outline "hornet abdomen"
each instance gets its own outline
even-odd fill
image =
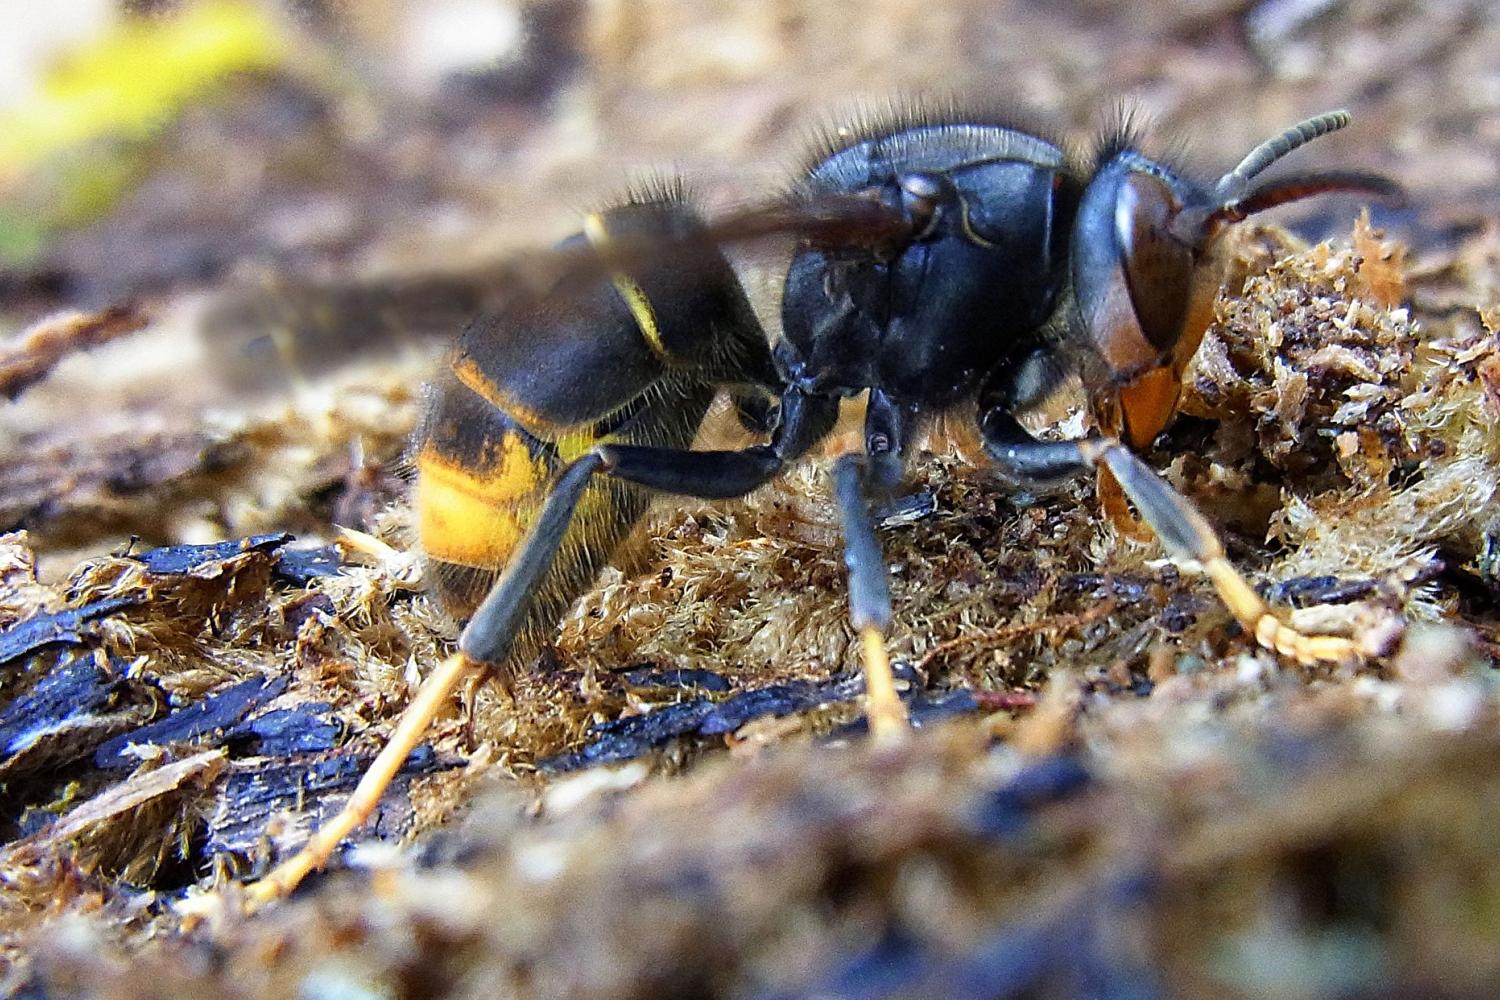
[[[641,263],[613,260],[621,233],[678,237],[698,225],[696,213],[674,194],[657,201],[630,203],[587,218],[586,241],[610,266],[574,282],[568,293],[519,298],[503,311],[471,324],[433,385],[411,451],[416,471],[415,510],[431,588],[444,610],[459,620],[468,620],[525,540],[563,467],[603,444],[688,449],[711,404],[725,363],[742,369],[749,354],[756,372],[772,372],[768,348],[747,322],[751,309],[730,267],[717,250],[693,258]],[[589,483],[517,638],[516,655],[529,656],[628,536],[649,505],[649,490],[618,479],[600,476]],[[684,282],[697,289],[684,295]]]

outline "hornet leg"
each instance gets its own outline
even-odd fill
[[[902,738],[908,728],[907,713],[897,694],[884,638],[891,619],[891,605],[884,560],[875,531],[864,489],[865,461],[862,456],[850,454],[840,458],[835,465],[835,490],[843,522],[851,623],[861,639],[866,690],[866,707],[871,737],[882,742],[894,742]]]
[[[1229,561],[1215,530],[1195,507],[1119,441],[1099,437],[1071,442],[1041,442],[1031,438],[1009,413],[990,412],[982,420],[986,450],[1002,471],[1019,479],[1053,479],[1092,467],[1107,467],[1173,560],[1198,562],[1232,615],[1262,646],[1302,663],[1358,661],[1388,654],[1400,631],[1376,628],[1352,638],[1303,633],[1273,612]]]
[[[576,509],[593,475],[602,474],[663,491],[716,499],[742,495],[773,479],[789,460],[799,456],[831,429],[837,417],[837,398],[806,397],[793,388],[782,399],[782,422],[771,444],[724,452],[696,452],[637,446],[602,445],[568,465],[559,476],[528,536],[460,635],[457,652],[445,659],[425,682],[402,715],[390,739],[360,781],[346,806],[317,832],[300,851],[246,890],[251,908],[286,895],[310,872],[323,868],[342,840],[373,814],[381,796],[464,677],[502,663],[524,618],[531,596],[541,584],[564,539]]]
[[[247,890],[252,907],[283,896],[292,890],[310,872],[323,867],[341,842],[376,810],[382,795],[442,709],[454,688],[466,677],[502,661],[523,615],[527,597],[537,587],[554,557],[587,483],[604,462],[596,452],[577,459],[563,471],[547,500],[535,526],[518,556],[512,561],[461,634],[458,652],[446,658],[422,685],[379,754],[365,772],[343,809],[315,833],[298,853],[276,867]]]
[[[896,692],[884,638],[892,616],[884,562],[869,510],[867,488],[886,492],[898,482],[911,413],[872,390],[866,425],[866,455],[846,455],[835,464],[835,492],[844,528],[851,621],[861,640],[868,718],[872,737],[885,742],[900,738],[907,730],[908,716]],[[743,495],[776,475],[784,462],[776,443],[739,452],[692,452],[668,460],[651,449],[607,445],[600,450],[608,458],[610,474],[662,491],[711,498]],[[794,426],[805,421],[797,408],[806,404],[806,397],[794,396],[783,402],[784,411],[792,404],[791,432],[782,438],[781,449],[801,453],[831,428],[837,404],[816,421],[815,433],[803,433]]]
[[[866,689],[866,710],[872,739],[886,743],[898,741],[910,730],[907,712],[897,693],[884,637],[891,620],[891,605],[885,564],[870,510],[870,494],[888,494],[901,480],[915,409],[892,401],[879,389],[870,390],[864,432],[864,454],[845,454],[834,467],[835,491],[844,532],[851,624],[860,638]]]

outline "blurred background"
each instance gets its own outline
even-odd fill
[[[1412,189],[1411,206],[1375,217],[1417,248],[1418,273],[1495,252],[1500,166],[1500,26],[1486,0],[1199,0],[1139,3],[869,0],[863,3],[702,0],[78,0],[40,10],[23,0],[0,0],[0,345],[0,480],[0,530],[26,526],[41,551],[83,548],[130,533],[158,543],[359,521],[401,486],[384,472],[399,455],[425,365],[468,316],[504,294],[505,264],[519,249],[546,245],[575,228],[577,215],[652,173],[679,171],[712,208],[774,192],[799,166],[812,137],[893,105],[939,101],[1010,110],[1083,143],[1124,104],[1153,124],[1154,148],[1174,148],[1213,176],[1261,139],[1305,115],[1339,106],[1354,111],[1355,127],[1298,155],[1301,167],[1332,163],[1390,173]],[[1348,231],[1354,208],[1346,199],[1319,199],[1278,216],[1311,238]],[[357,398],[308,396],[328,373],[379,361],[382,374]],[[268,449],[315,481],[251,486],[247,469]],[[63,310],[135,309],[58,335],[41,321]],[[254,408],[300,398],[295,430]],[[5,364],[26,353],[27,375],[4,384]],[[1427,305],[1444,309],[1438,282]]]
[[[203,777],[151,800],[118,797],[90,835],[106,859],[183,857],[152,876],[164,896],[82,880],[71,866],[0,867],[0,993],[11,956],[64,953],[63,969],[103,962],[107,996],[293,995],[376,996],[355,974],[364,962],[426,996],[450,973],[458,988],[594,975],[602,997],[645,995],[661,968],[691,983],[800,981],[826,964],[894,990],[933,952],[1102,970],[1120,952],[1151,956],[1109,982],[1179,977],[1201,996],[1492,996],[1500,793],[1493,662],[1500,542],[1487,505],[1494,458],[1480,441],[1500,397],[1500,22],[1492,0],[1035,0],[0,0],[0,534],[0,613],[13,637],[125,593],[140,611],[110,620],[138,660],[97,680],[104,708],[69,694],[10,724],[37,778],[6,778],[5,826],[30,831],[162,773],[94,767],[95,742],[142,732],[171,694],[175,720],[274,674],[291,686],[269,717],[347,763],[374,744],[444,635],[394,553],[307,587],[270,583],[267,557],[237,553],[235,571],[164,579],[98,556],[122,549],[292,531],[308,547],[361,527],[401,547],[401,456],[435,357],[472,314],[504,299],[517,264],[576,228],[579,213],[664,170],[685,175],[710,210],[754,201],[787,185],[816,137],[909,103],[1010,110],[1082,145],[1126,105],[1154,124],[1147,143],[1215,177],[1259,141],[1311,113],[1347,106],[1355,125],[1298,153],[1293,170],[1333,165],[1388,173],[1410,188],[1410,203],[1374,219],[1411,248],[1401,306],[1351,326],[1353,250],[1291,257],[1341,285],[1331,321],[1375,352],[1420,324],[1427,368],[1408,337],[1387,371],[1351,379],[1415,421],[1452,415],[1441,475],[1351,497],[1317,488],[1301,537],[1353,510],[1324,544],[1289,545],[1350,575],[1379,543],[1351,537],[1376,517],[1426,546],[1465,533],[1435,601],[1483,632],[1431,631],[1381,670],[1336,675],[1276,668],[1270,656],[1209,660],[1223,617],[1192,580],[1126,546],[1099,560],[1093,504],[1000,504],[944,464],[943,516],[892,539],[899,617],[928,648],[937,689],[971,690],[1003,752],[971,737],[915,741],[910,754],[787,755],[784,768],[740,768],[762,745],[807,742],[827,712],[739,721],[721,769],[679,784],[643,782],[644,799],[599,798],[598,821],[547,800],[557,840],[530,840],[535,807],[478,816],[483,854],[438,846],[401,885],[359,878],[246,926],[206,921],[207,938],[147,960],[133,946],[179,920],[164,904],[228,838],[256,858],[282,823],[278,805],[243,806],[271,768],[305,815],[304,751],[202,752]],[[606,742],[595,721],[661,719],[694,682],[631,679],[679,663],[754,698],[850,665],[837,542],[806,478],[764,503],[698,528],[692,511],[668,526],[660,572],[615,577],[563,624],[561,668],[526,676],[515,701],[440,724],[433,746],[470,760],[412,787],[417,826],[446,818],[489,764],[539,785],[534,761]],[[1201,420],[1175,450],[1213,518],[1249,507],[1256,525],[1229,535],[1237,564],[1267,566],[1266,519],[1283,509],[1279,480],[1218,480],[1216,432]],[[1267,216],[1310,239],[1349,238],[1359,202],[1323,197]],[[94,909],[138,937],[118,954],[69,925],[39,922]],[[744,261],[774,336],[776,255]],[[31,752],[38,731],[85,750],[67,769]],[[661,755],[668,774],[726,738],[716,730]],[[1436,371],[1447,395],[1395,400],[1409,373]],[[1321,410],[1284,421],[1287,444],[1332,426]],[[1282,302],[1263,293],[1238,324],[1242,337]],[[228,987],[166,986],[178,955],[186,977],[221,977]],[[1280,341],[1244,371],[1263,376],[1293,354]],[[1279,559],[1274,578],[1343,587]],[[1247,224],[1243,247],[1288,246]],[[1231,464],[1258,462],[1248,433]],[[1245,429],[1282,396],[1244,409]],[[1012,749],[1043,766],[1009,772]]]

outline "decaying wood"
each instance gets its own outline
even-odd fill
[[[71,353],[89,349],[143,328],[148,322],[146,315],[131,307],[115,307],[93,313],[70,312],[49,317],[34,324],[9,343],[0,344],[0,396],[14,400],[31,385],[45,377],[54,366]]]

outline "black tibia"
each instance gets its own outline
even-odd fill
[[[869,391],[865,425],[865,449],[868,462],[867,484],[871,491],[883,495],[890,493],[899,484],[904,468],[904,457],[910,443],[909,430],[915,414],[914,407],[893,402],[883,390],[876,388]]]
[[[1215,532],[1199,512],[1154,471],[1119,442],[1093,438],[1080,441],[1046,442],[1036,441],[1007,411],[990,411],[981,422],[985,450],[1005,474],[1019,480],[1035,482],[1055,480],[1100,464],[1108,468],[1138,511],[1174,559],[1204,562],[1224,554]]]
[[[518,631],[527,624],[527,613],[565,539],[572,517],[594,474],[603,473],[618,482],[629,482],[652,489],[710,498],[732,497],[746,493],[774,477],[789,459],[795,459],[830,430],[837,417],[837,398],[808,397],[791,388],[782,399],[782,422],[771,444],[725,452],[695,452],[672,448],[623,445],[603,445],[566,467],[551,490],[539,516],[521,546],[462,633],[459,649],[471,660],[492,665],[502,661]]]
[[[460,622],[471,617],[520,543],[515,532],[528,530],[565,462],[557,452],[556,442],[536,436],[515,416],[496,408],[449,372],[440,376],[431,388],[426,416],[414,440],[414,455],[421,477],[417,492],[420,511],[424,489],[443,490],[442,473],[460,472],[458,487],[505,481],[522,488],[486,499],[490,514],[497,520],[493,542],[485,524],[450,520],[422,526],[428,580],[443,609]],[[592,580],[649,505],[647,492],[623,482],[597,479],[582,503],[586,530],[573,533],[562,542],[556,565],[531,599],[532,617],[517,636],[512,650],[518,663],[551,637],[558,618]],[[664,384],[592,424],[567,429],[573,435],[669,449],[688,448],[714,396],[714,387],[687,381]]]
[[[836,498],[840,508],[845,538],[845,562],[849,576],[850,619],[856,630],[873,627],[883,632],[891,620],[891,605],[884,561],[869,510],[864,481],[866,469],[864,459],[856,455],[845,455],[836,462],[834,473]]]
[[[1046,442],[1035,439],[1009,411],[992,409],[981,419],[981,433],[985,451],[998,467],[1001,474],[1014,482],[1042,484],[1053,482],[1078,474],[1091,464],[1077,441]]]
[[[712,499],[725,499],[744,495],[774,478],[787,462],[798,457],[830,431],[837,417],[838,400],[834,397],[808,396],[794,388],[788,389],[781,400],[781,421],[771,443],[734,451],[690,451],[623,445],[605,445],[597,449],[610,476],[663,492]]]
[[[460,651],[471,661],[484,664],[498,664],[502,662],[517,631],[524,622],[531,596],[545,576],[567,531],[577,506],[592,476],[604,463],[597,454],[591,453],[576,460],[563,471],[519,553],[513,558],[461,634],[459,642]]]
[[[1122,445],[1116,443],[1106,446],[1099,460],[1109,468],[1125,493],[1174,559],[1204,562],[1223,555],[1223,549],[1214,530],[1198,511],[1154,471]]]
[[[1076,475],[1091,464],[1081,451],[1077,442],[1045,442],[1037,440],[1013,415],[1043,402],[1061,383],[1064,373],[1053,350],[1038,347],[1012,368],[1001,368],[991,373],[982,387],[978,399],[980,429],[985,450],[999,468],[1000,473],[1014,482],[1044,484]]]
[[[683,451],[635,446],[605,445],[598,449],[609,475],[662,492],[713,499],[726,499],[744,495],[775,477],[785,464],[767,444],[736,451]]]
[[[1107,466],[1124,491],[1173,558],[1203,561],[1223,554],[1216,535],[1206,520],[1153,470],[1120,443],[1095,437],[1079,441],[1045,442],[1036,440],[1007,409],[992,409],[982,414],[981,429],[985,450],[1004,475],[1021,482],[1043,483],[1064,478],[1100,464]]]

